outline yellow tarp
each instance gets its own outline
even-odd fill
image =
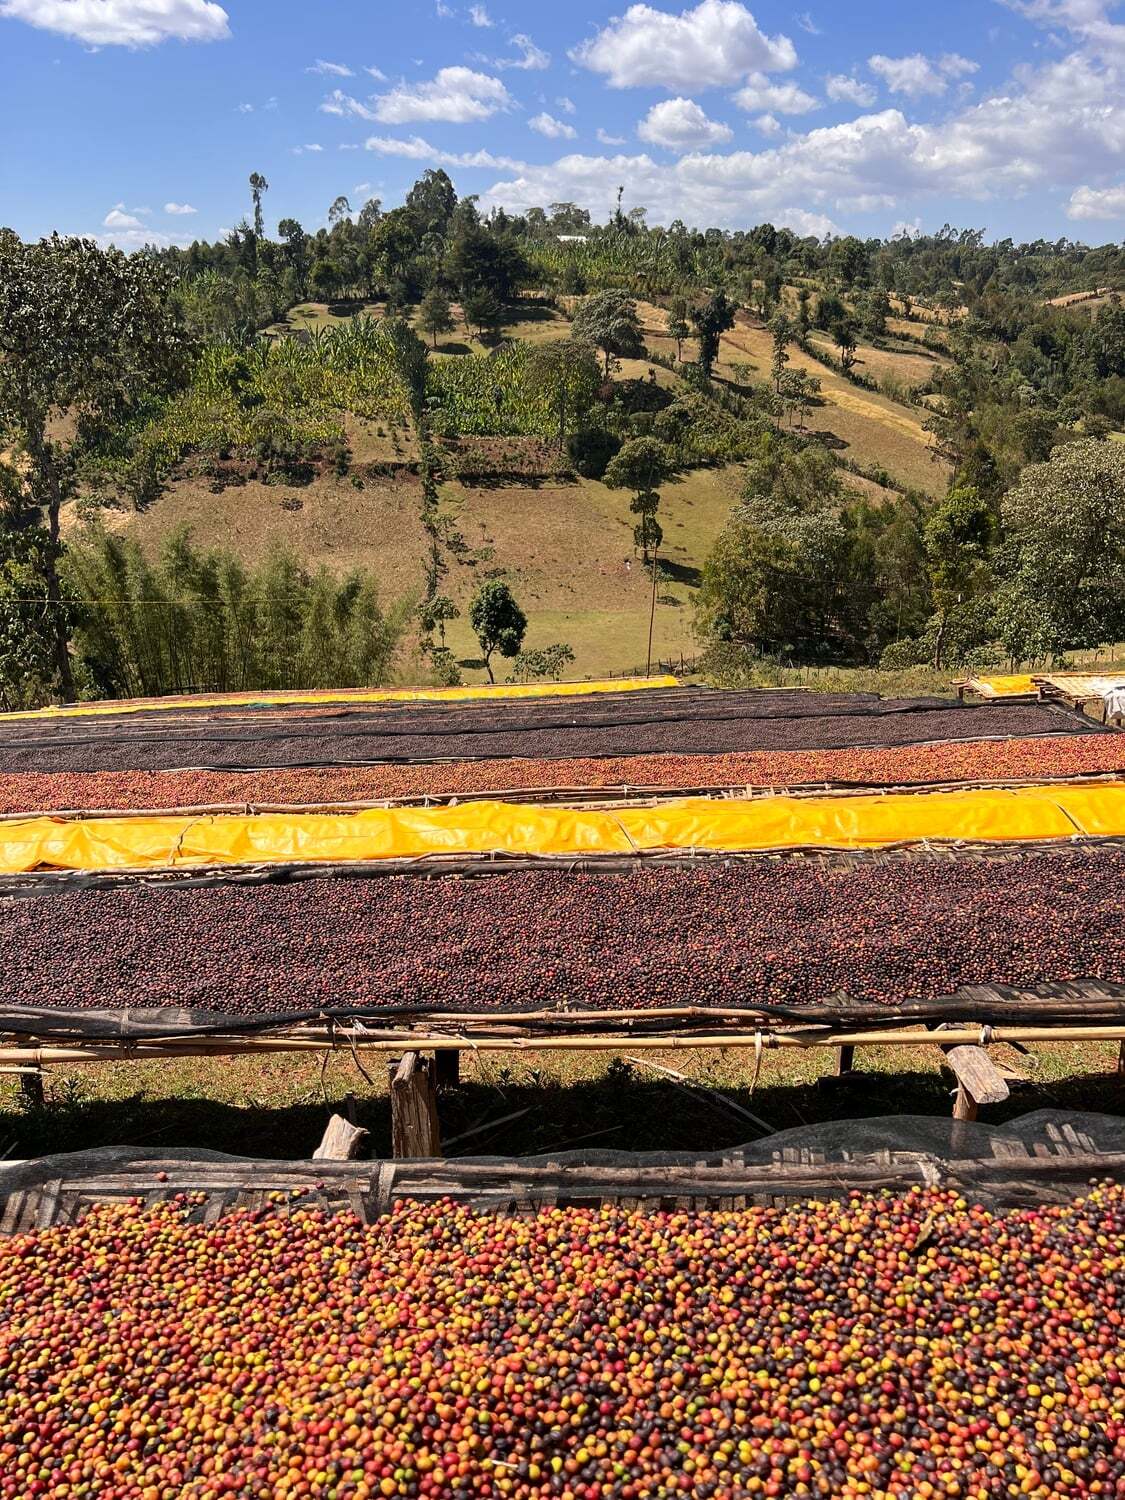
[[[1125,835],[1125,783],[968,790],[945,793],[767,798],[744,800],[694,798],[612,811],[483,801],[451,806],[366,809],[353,814],[277,813],[255,815],[153,816],[70,820],[45,817],[0,822],[0,873],[19,873],[42,869],[88,870],[163,869],[188,866],[371,861],[457,854],[581,855],[668,851],[733,852],[805,847],[864,848],[928,841],[1008,842]]]
[[[452,688],[403,688],[246,693],[210,696],[200,695],[145,699],[113,700],[0,714],[0,723],[15,720],[124,715],[143,712],[228,707],[252,707],[429,702],[457,702],[488,699],[511,700],[635,692],[642,690],[673,688],[680,684],[674,676],[660,676],[557,683],[474,685]]]
[[[964,685],[979,696],[991,698],[1034,695],[1037,691],[1036,679],[1029,675],[1008,675],[1006,676],[974,677],[966,680]]]

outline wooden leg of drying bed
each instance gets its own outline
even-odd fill
[[[953,1119],[957,1121],[969,1122],[977,1120],[979,1110],[978,1103],[973,1097],[963,1083],[959,1083],[954,1100],[953,1111]]]
[[[460,1081],[460,1050],[452,1048],[436,1049],[434,1056],[435,1068],[434,1079],[436,1088],[440,1090],[456,1088]]]
[[[407,1052],[397,1064],[390,1082],[392,1137],[392,1155],[394,1159],[428,1158],[440,1156],[440,1131],[431,1062],[416,1052]]]
[[[1119,1050],[1117,1064],[1117,1071],[1120,1076],[1125,1076],[1125,1039],[1119,1045]]]
[[[841,1077],[849,1076],[853,1071],[854,1065],[855,1046],[850,1045],[844,1045],[839,1048],[837,1056],[836,1076]]]

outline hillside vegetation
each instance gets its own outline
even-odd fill
[[[294,613],[283,639],[306,641],[300,669],[310,680],[341,667],[449,682],[469,673],[594,675],[642,668],[651,657],[729,674],[797,666],[934,667],[1088,650],[1119,633],[1113,591],[1080,546],[1070,576],[1074,607],[1034,547],[1028,519],[1066,475],[1095,498],[1073,525],[1115,535],[1120,433],[1125,421],[1125,316],[1115,290],[1125,275],[1116,247],[988,246],[975,231],[888,241],[802,239],[768,225],[737,233],[649,230],[636,212],[596,227],[576,205],[484,220],[441,171],[425,172],[399,209],[334,203],[330,228],[308,236],[292,218],[267,235],[258,178],[254,217],[220,243],[126,258],[78,242],[0,243],[0,320],[19,349],[21,318],[41,302],[56,343],[27,348],[23,386],[11,361],[0,373],[0,408],[7,458],[2,529],[0,692],[11,703],[63,693],[244,685],[266,668],[237,635],[284,605],[276,580],[288,578]],[[353,633],[377,609],[381,649],[368,659],[343,644],[317,668],[313,641]],[[76,260],[105,318],[91,329],[68,299]],[[112,304],[130,278],[145,321],[122,322]],[[131,373],[126,385],[103,377],[117,362]]]

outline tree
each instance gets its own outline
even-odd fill
[[[448,230],[457,202],[457,195],[452,181],[443,169],[427,169],[407,193],[403,206],[414,222],[419,239],[431,233],[444,238]]]
[[[592,405],[598,388],[600,374],[596,356],[586,346],[569,339],[549,341],[533,348],[528,361],[527,376],[530,388],[545,394],[558,416],[558,445],[563,448],[569,433],[575,431]]]
[[[254,171],[249,178],[249,183],[252,195],[254,222],[254,234],[259,241],[264,238],[264,226],[262,202],[264,193],[268,191],[269,185],[264,175]]]
[[[514,659],[508,681],[518,683],[548,679],[558,682],[564,668],[574,662],[575,656],[571,647],[566,643],[559,642],[536,650],[521,650]]]
[[[503,323],[504,311],[498,297],[488,288],[482,288],[466,295],[462,302],[463,315],[467,324],[476,328],[481,336],[499,327]]]
[[[75,492],[81,462],[144,401],[169,390],[186,376],[191,346],[170,299],[174,272],[150,258],[99,249],[92,241],[54,237],[24,246],[13,234],[0,232],[0,448],[13,454],[25,500],[47,517],[48,544],[43,554],[43,568],[53,621],[55,666],[64,696],[73,698],[74,686],[68,647],[68,632],[56,565],[62,504]]]
[[[818,398],[821,390],[821,380],[802,369],[786,369],[780,377],[778,394],[782,408],[789,412],[790,427],[795,413],[798,419],[798,427],[804,428],[810,408]]]
[[[436,629],[439,635],[440,648],[446,648],[446,623],[460,617],[460,612],[452,599],[442,593],[422,602],[418,610],[420,621],[425,632],[430,635]]]
[[[691,313],[699,341],[699,363],[705,377],[710,380],[714,363],[719,352],[722,333],[734,326],[735,307],[726,296],[725,292],[719,290],[701,307]]]
[[[527,627],[526,617],[506,584],[496,579],[480,584],[470,605],[470,623],[479,643],[490,683],[495,682],[491,661],[496,651],[506,658],[515,658],[520,651]]]
[[[624,489],[634,492],[629,509],[641,518],[634,531],[634,538],[647,564],[651,550],[655,558],[664,534],[656,518],[660,502],[659,489],[676,471],[672,452],[665,444],[652,437],[640,437],[628,441],[610,462],[605,471],[604,482],[610,489]]]
[[[435,286],[424,297],[419,309],[419,323],[423,330],[431,335],[433,346],[436,350],[438,334],[450,332],[455,326],[451,311],[449,300],[441,289]]]
[[[998,519],[993,509],[973,487],[953,489],[932,511],[923,531],[923,538],[928,564],[932,596],[938,612],[938,625],[934,647],[933,665],[936,671],[942,669],[944,645],[951,619],[960,607],[980,596],[991,584],[990,556],[996,537]]]
[[[846,372],[851,370],[856,362],[856,337],[851,325],[846,319],[841,319],[834,324],[830,334],[838,350],[841,368]]]
[[[1000,599],[1001,637],[1014,659],[1030,659],[1119,639],[1125,631],[1125,448],[1118,444],[1085,439],[1058,446],[1047,462],[1025,468],[1017,485],[1003,498],[1001,512],[1006,534],[1003,563],[1005,577]]]
[[[338,195],[330,206],[327,215],[329,225],[334,227],[343,220],[351,216],[351,207],[347,195]]]
[[[682,362],[682,342],[690,336],[690,326],[688,320],[688,306],[685,298],[675,298],[671,303],[667,311],[666,326],[666,334],[676,342],[676,362]]]
[[[572,322],[571,337],[578,342],[587,344],[603,352],[606,379],[610,375],[612,359],[624,357],[640,357],[644,351],[643,338],[635,301],[626,291],[611,289],[590,296],[582,303]]]
[[[786,366],[789,362],[788,345],[793,336],[793,325],[784,313],[777,313],[767,326],[772,340],[771,377],[774,382],[775,393],[781,394],[782,378]]]
[[[36,706],[50,691],[56,664],[55,640],[57,607],[53,607],[47,590],[48,556],[52,550],[47,530],[39,526],[20,524],[14,515],[0,507],[0,709],[7,711]],[[60,549],[54,549],[55,561]]]

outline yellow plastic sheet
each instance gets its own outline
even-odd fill
[[[482,684],[451,688],[410,688],[267,692],[208,696],[200,695],[128,700],[107,700],[90,703],[0,714],[0,722],[98,716],[115,716],[152,711],[230,707],[251,707],[428,702],[456,702],[491,699],[511,700],[622,693],[678,687],[679,683],[673,675],[574,682],[490,685]]]
[[[974,677],[966,680],[965,686],[982,697],[995,698],[1034,695],[1037,691],[1037,681],[1030,675],[1008,675],[1004,676]]]
[[[289,813],[72,819],[41,817],[0,823],[0,872],[10,874],[49,869],[101,871],[282,863],[327,863],[422,858],[444,854],[590,855],[669,851],[732,852],[807,847],[859,849],[928,841],[1011,842],[1125,835],[1125,783],[932,793],[737,800],[694,798],[614,811],[482,801],[452,806],[366,809],[352,814]]]

